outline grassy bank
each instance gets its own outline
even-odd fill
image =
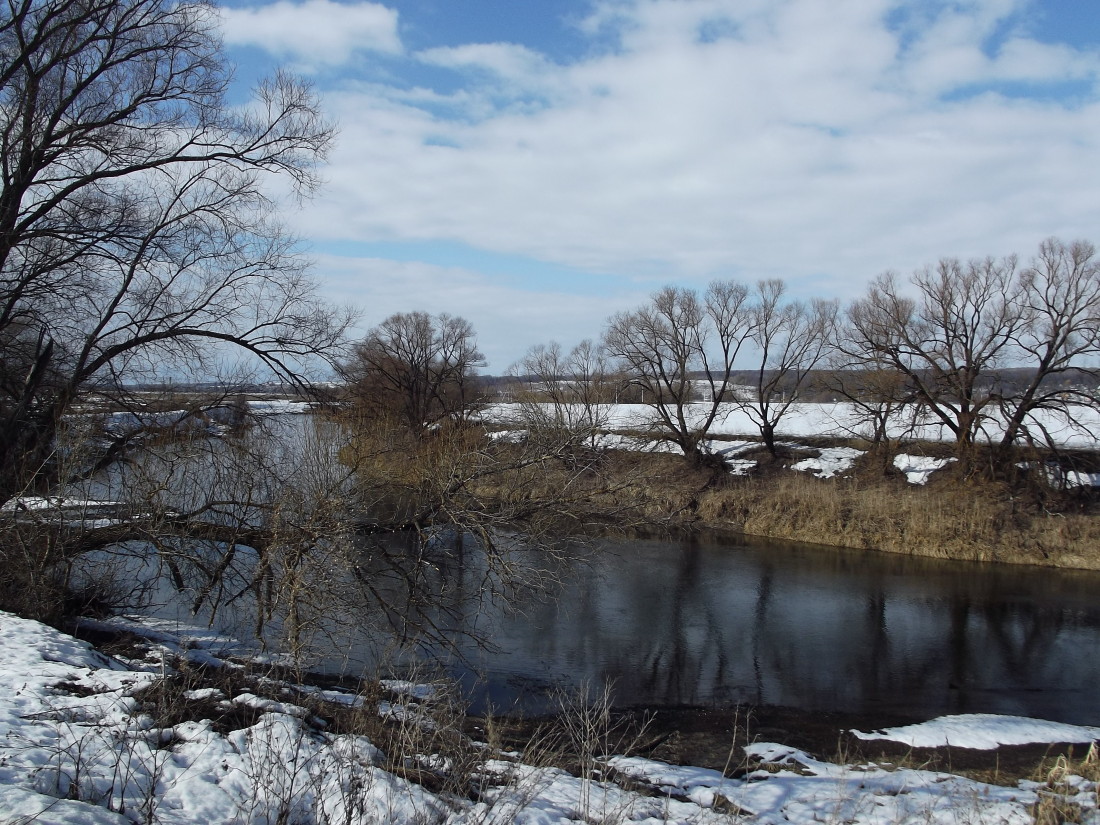
[[[958,560],[987,561],[1082,569],[1100,569],[1100,519],[1095,501],[942,471],[925,486],[909,484],[903,475],[886,473],[870,460],[841,477],[824,479],[788,468],[801,454],[764,465],[757,473],[740,478],[706,468],[693,468],[676,455],[613,452],[585,477],[542,472],[537,479],[527,479],[521,490],[529,497],[559,493],[567,482],[590,506],[593,522],[606,513],[610,523],[662,525],[674,529],[710,529],[833,546]]]
[[[896,479],[868,481],[857,478],[821,479],[793,473],[757,480],[740,480],[702,494],[697,511],[698,523],[711,527],[734,529],[752,535],[819,543],[843,547],[952,559],[1030,564],[1067,568],[1100,569],[1100,520],[1093,514],[1077,512],[1048,513],[997,485],[955,479],[919,488]]]
[[[354,464],[363,495],[379,523],[422,525],[432,520],[490,529],[519,523],[532,535],[559,535],[618,528],[714,529],[770,538],[947,559],[997,562],[1100,570],[1100,502],[1095,491],[1058,491],[1049,486],[1041,472],[1028,476],[1019,466],[1041,466],[1042,456],[1011,456],[1000,461],[1014,477],[992,479],[989,472],[965,472],[958,462],[934,473],[926,485],[911,484],[893,465],[893,454],[865,453],[853,467],[826,479],[790,466],[838,443],[831,441],[788,447],[777,458],[751,446],[736,455],[756,462],[748,475],[733,475],[717,462],[694,464],[674,453],[566,448],[543,432],[541,439],[485,441],[485,433],[474,428],[423,439],[387,440],[385,429],[360,429],[353,449],[343,451],[344,460]],[[951,456],[947,444],[911,445],[941,459]],[[1081,456],[1091,466],[1098,464],[1096,455]],[[866,451],[868,445],[848,444]]]

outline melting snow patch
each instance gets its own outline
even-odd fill
[[[681,767],[639,758],[613,757],[608,763],[619,772],[651,786],[665,795],[685,797],[704,808],[713,808],[724,802],[743,815],[753,816],[759,823],[807,825],[823,822],[841,822],[856,825],[884,825],[888,823],[922,823],[940,825],[962,822],[997,822],[1006,825],[1031,825],[1028,807],[1038,799],[1033,791],[990,785],[939,772],[907,769],[885,770],[874,765],[846,766],[818,761],[795,749],[764,743],[748,754],[786,767],[777,772],[761,770],[751,772],[743,779],[731,779],[716,771],[690,767]]]
[[[849,470],[858,458],[863,455],[865,451],[845,447],[821,448],[819,457],[803,459],[791,465],[791,469],[802,471],[813,471],[818,478],[830,478]]]
[[[896,468],[905,474],[909,483],[921,485],[925,484],[933,472],[943,468],[956,459],[950,458],[945,459],[905,454],[897,454],[894,459],[893,463]]]
[[[885,729],[868,733],[852,731],[853,735],[863,740],[889,740],[915,747],[930,747],[947,746],[986,750],[994,749],[1002,745],[1042,744],[1047,743],[1086,743],[1100,739],[1100,728],[1074,725],[1020,717],[986,714],[964,714],[938,718],[921,724]]]
[[[426,701],[434,699],[439,691],[436,685],[420,683],[402,680],[384,679],[379,682],[383,688],[397,694],[404,695],[417,700]]]

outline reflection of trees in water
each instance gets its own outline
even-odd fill
[[[705,573],[698,547],[686,541],[680,550],[673,580],[667,582],[670,604],[668,620],[661,626],[653,628],[650,645],[639,663],[637,679],[645,693],[665,697],[666,704],[693,704],[699,702],[702,695],[710,695],[714,685],[722,685],[727,672],[728,656],[723,625],[712,601],[706,597],[701,576]]]
[[[496,608],[449,597],[483,591],[475,557],[440,567],[439,603],[461,618],[460,627],[493,627],[488,640],[512,652],[506,661],[509,673],[524,672],[540,678],[615,682],[620,702],[668,704],[748,701],[856,711],[892,708],[917,713],[968,711],[1029,712],[1029,708],[1044,708],[1047,716],[1057,715],[1033,696],[1018,695],[1043,681],[1070,686],[1093,684],[1100,671],[1087,657],[1065,662],[1066,633],[1095,640],[1096,629],[1080,611],[1058,609],[1044,587],[1037,587],[1034,600],[1000,599],[996,572],[984,578],[947,575],[916,576],[873,564],[838,566],[822,551],[823,563],[816,566],[804,556],[785,557],[782,551],[731,550],[717,553],[704,547],[670,545],[664,554],[650,545],[635,555],[626,547],[613,557],[595,557],[592,571],[580,569],[571,580],[563,570],[562,605],[537,598],[524,599],[524,616],[501,620]],[[1016,571],[1009,571],[1004,581],[1018,582]]]
[[[616,554],[588,552],[588,563],[555,555],[550,577],[547,558],[517,550],[515,573],[525,564],[561,591],[526,588],[518,574],[508,593],[520,612],[510,616],[500,601],[486,598],[486,577],[492,574],[472,537],[451,535],[426,543],[410,539],[362,554],[362,574],[382,595],[373,604],[401,605],[408,639],[445,655],[456,650],[473,662],[482,661],[493,678],[614,682],[620,702],[654,704],[759,702],[856,711],[893,707],[915,713],[964,711],[1019,712],[1056,718],[1083,712],[1023,691],[1042,684],[1084,688],[1100,679],[1100,665],[1071,648],[1096,645],[1100,610],[1088,607],[1084,584],[1065,610],[1058,603],[1058,583],[1031,582],[1022,571],[961,576],[951,567],[906,568],[900,575],[892,561],[838,564],[828,551],[788,553],[782,548],[713,548],[652,542],[616,545]],[[366,638],[388,621],[375,607],[343,621],[357,626],[355,659],[368,659]],[[479,641],[491,648],[483,658]]]

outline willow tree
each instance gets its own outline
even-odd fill
[[[738,405],[759,429],[763,443],[772,456],[777,455],[776,430],[781,420],[802,397],[811,376],[830,354],[838,310],[837,302],[814,298],[809,304],[796,300],[785,300],[786,284],[780,279],[758,281],[749,313],[749,339],[758,357],[750,384],[737,399]]]
[[[242,356],[284,380],[301,383],[305,365],[327,355],[342,334],[349,317],[322,303],[290,236],[279,223],[266,179],[280,177],[303,195],[317,186],[316,170],[334,135],[308,86],[282,73],[260,84],[250,104],[240,109],[226,104],[232,70],[222,55],[216,8],[206,3],[157,0],[8,0],[0,27],[0,380],[0,499],[60,480],[56,435],[67,414],[91,392],[123,404],[132,385],[165,378],[210,380]]]
[[[959,261],[950,257],[912,274],[907,284],[890,272],[874,280],[865,296],[850,306],[841,346],[865,365],[886,366],[904,379],[908,395],[953,436],[960,457],[966,457],[980,440],[998,444],[1004,451],[1021,440],[1053,447],[1057,439],[1048,426],[1087,428],[1081,413],[1095,406],[1095,358],[1100,352],[1100,269],[1093,245],[1083,241],[1068,243],[1052,238],[1044,241],[1030,264],[1020,269],[1016,256]]]
[[[644,402],[654,410],[656,423],[655,435],[678,446],[691,461],[702,462],[707,458],[700,444],[723,409],[732,389],[731,373],[734,362],[753,325],[747,301],[749,291],[741,284],[730,281],[714,281],[703,296],[692,290],[670,286],[654,294],[648,303],[635,311],[616,314],[609,322],[603,343],[609,355],[617,360],[627,380],[642,391]]]
[[[130,429],[88,431],[75,438],[95,410],[140,410],[137,386],[165,380],[214,382],[247,370],[304,386],[310,369],[332,358],[351,316],[326,304],[277,216],[272,179],[304,196],[318,185],[317,170],[334,136],[308,86],[283,73],[261,82],[247,106],[228,105],[232,69],[222,54],[217,8],[205,2],[157,0],[7,0],[0,21],[0,504],[3,598],[12,597],[22,609],[46,611],[75,555],[137,539],[172,554],[184,547],[286,546],[271,503],[248,491],[251,501],[219,501],[208,484],[205,499],[151,508],[175,482],[171,472],[151,482],[148,501],[135,504],[136,489],[123,490],[130,516],[105,522],[27,506],[26,493],[50,494],[144,445]]]

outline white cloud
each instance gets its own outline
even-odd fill
[[[906,271],[944,255],[1031,254],[1045,236],[1095,237],[1100,212],[1100,96],[1063,102],[1043,86],[1071,81],[1096,86],[1098,53],[1036,42],[1013,24],[1020,0],[976,0],[923,6],[924,18],[899,28],[893,14],[910,4],[885,0],[632,0],[605,5],[584,25],[605,44],[612,29],[616,46],[564,64],[517,45],[477,44],[422,53],[418,61],[456,70],[461,81],[455,93],[347,83],[325,96],[343,130],[324,195],[298,217],[301,233],[319,240],[442,240],[629,278],[621,289],[641,293],[662,282],[700,283],[713,277],[786,277],[807,292],[848,297],[886,267]],[[451,298],[473,308],[500,299],[528,314],[518,328],[490,309],[503,337],[553,318],[535,340],[553,338],[553,324],[576,329],[568,300],[542,282],[531,285],[532,302],[523,307],[521,284],[510,292],[484,286]],[[1007,97],[991,85],[1006,81],[1035,86],[1035,97]],[[595,321],[576,337],[599,334]]]
[[[632,307],[644,300],[649,291],[617,289],[610,297],[581,299],[569,292],[534,288],[515,279],[492,278],[468,269],[413,262],[321,255],[315,259],[317,272],[325,286],[326,295],[333,301],[355,305],[364,310],[357,334],[363,333],[393,313],[420,310],[432,313],[446,312],[469,319],[479,335],[479,348],[486,354],[491,374],[501,374],[532,345],[557,340],[568,348],[585,338],[599,338],[605,319],[615,312]]]
[[[292,58],[302,70],[321,65],[337,65],[347,62],[356,51],[400,53],[401,45],[397,32],[397,13],[383,5],[369,2],[341,3],[330,0],[305,0],[301,2],[279,1],[274,3],[254,6],[221,8],[224,38],[228,44],[257,46],[281,58]]]

